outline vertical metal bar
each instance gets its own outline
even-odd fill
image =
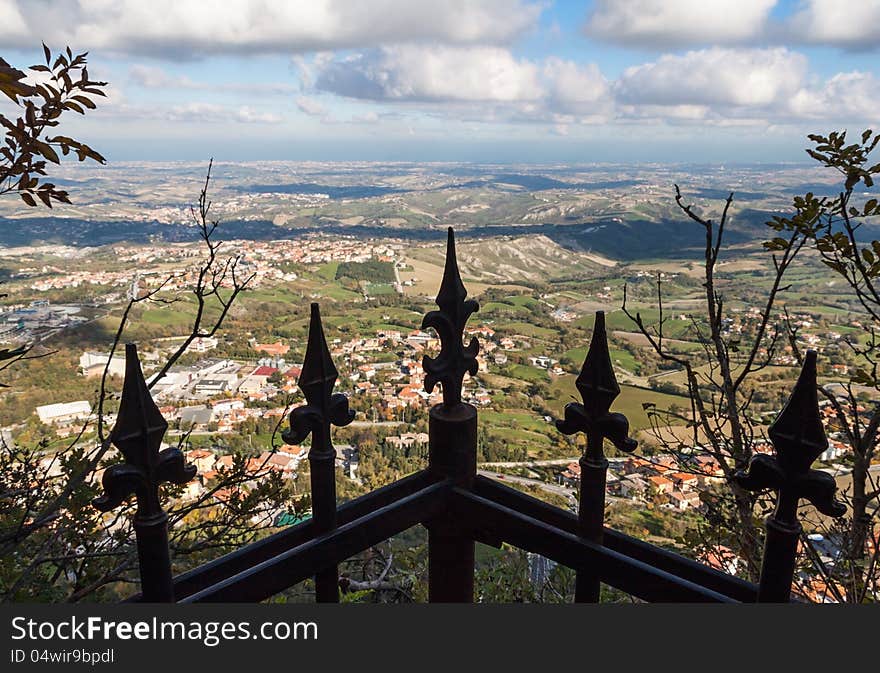
[[[336,508],[335,453],[328,437],[318,437],[323,433],[315,432],[312,439],[313,445],[309,455],[313,521],[318,535],[330,532],[336,528],[337,522]],[[315,576],[316,602],[339,602],[338,566],[334,565],[319,571]],[[322,450],[316,452],[315,447],[323,443]]]
[[[445,514],[427,523],[429,535],[429,602],[456,603],[471,603],[474,598],[474,541],[463,526],[450,515]],[[453,479],[456,484],[465,488],[472,488],[476,473],[477,433],[477,412],[473,406],[461,403],[449,409],[440,404],[431,409],[429,419],[429,469],[440,475]]]
[[[799,524],[790,525],[771,517],[766,520],[766,537],[758,593],[758,602],[785,603],[791,601],[791,590],[794,577],[798,544],[801,528]]]
[[[159,603],[175,602],[168,538],[167,514],[162,512],[154,516],[148,517],[135,516],[133,523],[135,532],[141,581],[141,591],[144,602]]]
[[[587,434],[587,450],[579,461],[581,471],[580,478],[580,491],[578,515],[578,529],[581,536],[591,541],[602,544],[603,540],[606,485],[608,462],[603,453],[602,445],[604,440],[603,433],[592,428]],[[591,570],[581,569],[576,572],[575,601],[579,603],[599,603],[600,591],[600,579],[598,574]]]

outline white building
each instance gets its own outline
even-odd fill
[[[41,422],[48,424],[63,424],[78,420],[82,420],[88,418],[91,413],[91,407],[88,401],[83,400],[74,402],[50,404],[36,407],[36,412]]]
[[[110,354],[86,351],[80,356],[79,363],[81,372],[85,377],[102,376],[107,362]],[[114,355],[109,365],[108,370],[108,375],[123,377],[125,373],[125,360],[123,356],[119,355]]]

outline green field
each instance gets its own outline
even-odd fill
[[[522,381],[533,382],[538,382],[547,381],[549,377],[547,371],[539,368],[528,365],[514,364],[507,368],[511,376]]]
[[[638,373],[639,369],[639,364],[630,352],[620,349],[610,348],[609,350],[613,364],[626,370],[632,373]],[[569,349],[562,356],[570,358],[579,368],[585,359],[588,347]]]
[[[649,422],[646,410],[641,406],[645,403],[652,403],[662,409],[667,408],[674,404],[683,407],[687,407],[689,403],[687,397],[662,393],[627,385],[620,385],[621,393],[612,406],[612,410],[622,413],[628,418],[632,431],[649,427]],[[566,375],[555,380],[551,386],[553,397],[561,406],[573,400],[580,401],[580,396],[574,385],[575,377],[571,375]]]
[[[556,331],[553,329],[541,327],[525,322],[504,322],[495,326],[496,331],[509,335],[520,335],[547,340],[553,339],[556,335]]]

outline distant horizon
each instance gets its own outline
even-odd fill
[[[812,165],[805,152],[809,142],[805,135],[800,146],[795,143],[763,148],[752,157],[745,156],[741,149],[736,151],[718,143],[686,148],[657,144],[650,150],[634,145],[609,147],[568,142],[564,146],[538,141],[519,142],[437,143],[410,142],[384,143],[380,146],[364,145],[358,148],[356,143],[310,143],[291,141],[284,143],[288,148],[251,146],[247,149],[218,143],[214,146],[177,147],[173,154],[162,147],[143,152],[141,143],[122,146],[112,141],[103,141],[103,149],[108,161],[181,162],[207,160],[212,156],[218,161],[242,162],[322,162],[421,163],[460,163],[490,165],[640,165],[647,164],[670,165],[718,165],[722,164],[737,165]]]

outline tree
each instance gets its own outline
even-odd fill
[[[763,416],[755,407],[771,379],[758,374],[773,361],[781,346],[787,344],[799,362],[804,354],[797,327],[785,307],[777,308],[780,297],[788,288],[784,276],[806,248],[815,248],[825,264],[845,279],[863,311],[858,320],[871,324],[866,344],[853,339],[848,342],[854,356],[864,363],[844,386],[844,395],[837,394],[830,385],[819,389],[833,409],[844,438],[852,452],[852,488],[840,494],[850,507],[850,515],[830,522],[805,510],[801,515],[810,521],[803,535],[805,553],[798,581],[802,595],[812,597],[817,579],[829,596],[843,603],[878,599],[878,535],[876,521],[880,507],[880,491],[869,467],[876,451],[880,418],[876,401],[865,411],[859,396],[859,386],[880,390],[876,357],[880,322],[880,298],[875,281],[880,274],[880,242],[859,240],[860,221],[880,214],[877,199],[869,199],[857,207],[851,203],[856,185],[872,186],[880,164],[868,166],[868,158],[879,139],[867,130],[859,143],[846,145],[844,132],[808,136],[817,146],[807,151],[812,158],[844,175],[843,187],[836,197],[818,197],[811,193],[794,198],[790,215],[774,215],[766,225],[777,234],[763,244],[772,265],[770,289],[757,301],[758,309],[752,320],[741,320],[742,334],[726,329],[733,319],[715,277],[734,194],[726,199],[718,224],[685,202],[676,184],[674,200],[681,211],[704,230],[704,301],[699,312],[691,316],[690,332],[703,348],[697,356],[671,352],[664,339],[663,293],[658,279],[656,290],[657,323],[650,324],[628,307],[625,292],[623,309],[647,339],[656,356],[685,370],[690,409],[647,407],[652,433],[660,446],[677,457],[681,471],[699,471],[695,457],[706,453],[718,463],[725,477],[723,486],[702,493],[705,520],[696,546],[727,545],[746,561],[747,574],[755,580],[759,569],[762,532],[758,517],[772,506],[768,500],[745,492],[732,478],[737,469],[745,466],[758,445],[766,442]],[[829,559],[807,533],[818,530],[841,547],[842,557]],[[668,428],[678,424],[688,428],[688,437],[672,435]]]
[[[31,72],[43,74],[43,82],[31,85],[26,82],[27,74],[13,67],[0,56],[0,91],[23,111],[15,121],[0,113],[0,124],[4,129],[4,140],[0,150],[0,195],[17,193],[27,206],[36,207],[38,200],[51,209],[53,200],[70,204],[67,192],[59,189],[53,183],[39,180],[47,175],[47,162],[61,164],[57,149],[65,156],[73,150],[81,162],[88,158],[104,164],[104,157],[86,144],[66,136],[46,134],[47,130],[57,128],[63,113],[72,110],[85,115],[85,108],[92,109],[98,107],[89,96],[105,96],[103,89],[107,83],[90,80],[86,65],[86,53],[74,55],[69,47],[52,62],[51,50],[44,44],[45,65],[39,64],[30,67]],[[0,349],[0,372],[26,356],[30,350],[27,344],[19,347]]]
[[[713,533],[724,531],[725,540],[706,540],[707,544],[723,543],[736,549],[747,565],[749,577],[756,580],[760,570],[761,529],[755,515],[756,497],[733,482],[734,472],[746,466],[761,438],[758,431],[759,419],[752,413],[753,375],[771,364],[782,332],[781,326],[771,320],[786,272],[808,240],[804,232],[792,231],[783,250],[772,255],[773,274],[770,288],[762,300],[760,315],[748,334],[750,344],[743,343],[743,337],[727,333],[726,326],[731,319],[716,277],[717,267],[724,251],[722,246],[734,195],[730,194],[725,202],[718,222],[698,212],[693,205],[686,204],[679,188],[675,185],[675,202],[681,212],[703,230],[703,302],[699,314],[691,316],[690,334],[702,347],[698,355],[685,355],[670,349],[664,335],[664,326],[668,319],[664,312],[662,287],[659,273],[656,282],[658,321],[649,325],[638,312],[633,313],[627,303],[627,287],[624,288],[623,311],[636,325],[660,359],[678,366],[685,372],[691,407],[686,413],[647,405],[653,435],[663,449],[678,456],[681,470],[700,471],[693,459],[696,453],[707,453],[720,467],[729,486],[722,500],[706,500],[707,518],[714,524],[706,529]],[[689,429],[689,436],[674,436],[665,429],[672,425],[683,425]]]
[[[818,573],[837,601],[860,602],[880,599],[880,533],[877,522],[880,511],[880,485],[870,467],[876,455],[880,425],[880,403],[860,400],[859,389],[880,391],[880,372],[878,368],[878,331],[880,324],[880,242],[863,236],[865,224],[880,215],[880,202],[872,196],[855,203],[856,189],[862,184],[865,191],[873,187],[875,176],[880,174],[880,162],[870,165],[871,155],[880,142],[880,136],[869,129],[862,133],[858,142],[847,143],[845,131],[834,131],[825,136],[818,134],[808,136],[814,147],[805,150],[818,163],[841,174],[842,183],[836,196],[818,196],[810,192],[794,198],[795,215],[790,218],[774,217],[771,228],[787,236],[792,231],[809,238],[824,264],[843,279],[862,310],[855,320],[864,326],[865,339],[851,338],[846,342],[858,366],[851,378],[842,384],[843,394],[836,393],[830,385],[819,388],[833,409],[841,435],[851,452],[852,486],[842,494],[850,509],[847,518],[831,527],[819,521],[826,537],[838,540],[843,548],[842,558],[833,563],[823,562],[821,553],[806,541],[807,547]],[[789,342],[799,360],[802,355],[798,343],[798,328],[786,319]],[[775,238],[764,245],[771,249],[779,249],[784,238]]]
[[[209,219],[210,168],[192,216],[201,238],[203,255],[196,267],[168,277],[164,282],[146,291],[135,286],[123,310],[95,400],[95,417],[85,422],[73,440],[56,440],[42,433],[31,442],[0,445],[0,601],[47,601],[113,600],[132,592],[129,587],[138,583],[138,565],[131,520],[134,502],[102,516],[91,504],[99,491],[98,472],[118,461],[108,433],[108,418],[118,404],[118,396],[108,375],[109,365],[126,332],[134,308],[143,304],[189,302],[196,307],[187,338],[158,369],[149,386],[157,384],[197,337],[214,335],[220,330],[234,303],[254,277],[241,271],[239,255],[224,256],[215,235],[220,221]],[[183,486],[164,490],[170,528],[170,547],[179,571],[256,539],[279,511],[308,505],[292,496],[289,485],[267,462],[278,446],[275,439],[284,414],[273,430],[269,454],[262,461],[243,451],[234,453],[231,464],[216,470],[216,476],[203,482],[201,491],[193,497],[183,497]],[[178,294],[167,291],[165,287],[184,278],[192,278],[188,288]],[[183,431],[177,443],[182,450],[190,448],[189,433]]]
[[[91,96],[105,96],[106,82],[94,81],[89,78],[87,66],[87,52],[74,55],[69,47],[53,61],[50,49],[44,43],[45,64],[34,65],[29,68],[39,80],[35,85],[26,82],[27,75],[0,58],[0,91],[23,111],[15,121],[0,114],[0,123],[5,129],[4,145],[0,149],[0,195],[16,192],[27,205],[35,208],[38,200],[51,209],[53,200],[70,204],[67,192],[42,179],[48,175],[48,163],[60,164],[59,150],[66,157],[72,150],[80,162],[90,159],[102,164],[106,162],[102,155],[84,143],[67,136],[54,134],[64,114],[70,110],[84,115],[86,109],[93,110],[97,107]]]

